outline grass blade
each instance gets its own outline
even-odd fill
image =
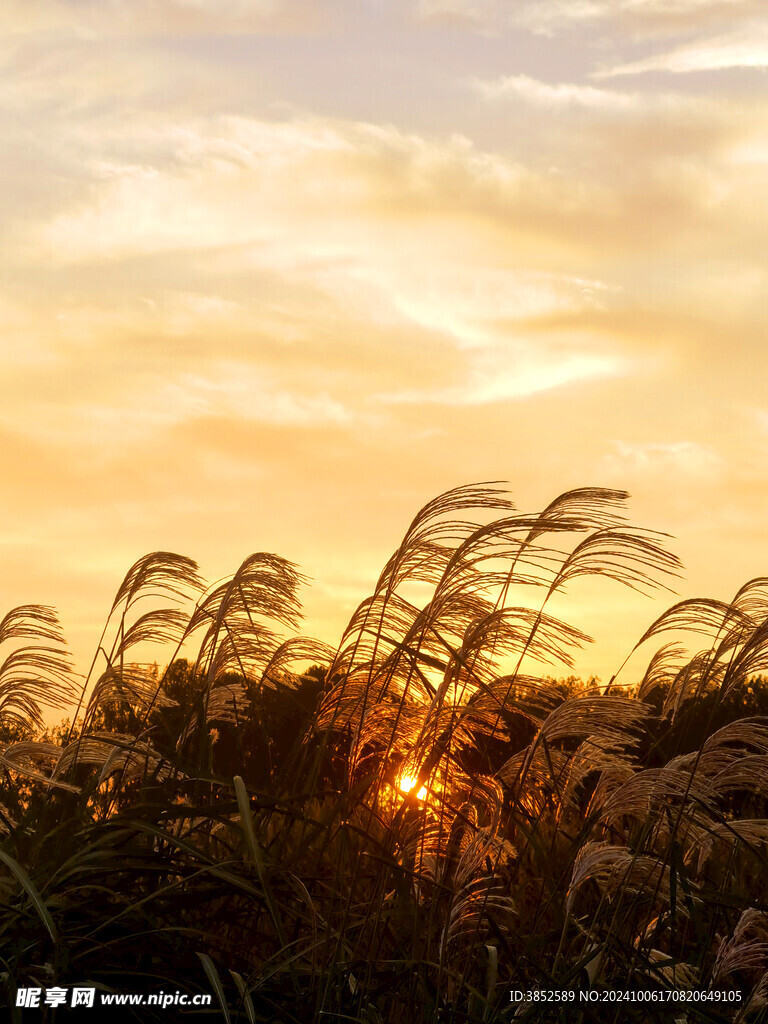
[[[0,859],[9,869],[26,892],[34,906],[36,911],[46,928],[53,942],[58,943],[57,931],[53,920],[38,890],[23,867],[13,858],[0,850]]]
[[[210,956],[204,953],[198,952],[197,955],[214,990],[223,1012],[227,1024],[231,1024],[231,1020],[225,994],[221,982],[218,972]]]

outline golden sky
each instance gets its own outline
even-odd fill
[[[164,548],[194,557],[210,580],[232,572],[252,550],[274,551],[296,561],[315,582],[305,595],[308,631],[332,643],[422,503],[449,486],[505,479],[521,510],[533,512],[571,486],[600,485],[630,490],[633,522],[672,533],[687,570],[679,594],[730,598],[746,579],[768,573],[768,359],[764,353],[768,315],[768,16],[764,0],[101,0],[3,0],[0,10],[0,236],[0,594],[2,611],[27,601],[55,604],[82,667],[125,570],[142,553]],[[639,599],[608,583],[574,598],[564,614],[598,640],[578,666],[606,677],[665,603]]]

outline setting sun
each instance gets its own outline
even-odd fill
[[[410,774],[402,775],[398,783],[399,789],[404,793],[408,794],[412,791],[417,782],[417,777]],[[427,793],[426,786],[422,786],[416,794],[416,798],[421,801],[426,799]]]

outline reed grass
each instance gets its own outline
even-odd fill
[[[0,624],[0,755],[4,784],[0,810],[0,974],[12,1006],[17,985],[90,984],[125,992],[170,988],[215,992],[217,1015],[227,1021],[485,1022],[490,1021],[758,1021],[768,1007],[768,716],[768,688],[768,579],[751,580],[730,603],[704,599],[674,603],[639,639],[649,666],[640,679],[602,684],[559,678],[588,636],[550,612],[553,599],[590,575],[640,591],[668,588],[681,569],[664,536],[627,525],[622,492],[588,488],[567,492],[536,515],[520,513],[500,486],[487,483],[449,490],[419,512],[334,649],[298,635],[302,578],[295,565],[273,554],[252,554],[231,577],[206,588],[192,560],[167,552],[154,552],[133,565],[117,593],[86,680],[72,675],[53,611],[40,605],[15,609]],[[611,991],[714,994],[708,1002],[578,1003],[576,993]],[[574,991],[569,1006],[510,998],[510,991]],[[43,710],[70,701],[72,722],[44,734]],[[130,659],[151,642],[165,671]]]

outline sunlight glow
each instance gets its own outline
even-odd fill
[[[414,775],[407,774],[400,777],[398,784],[400,790],[404,793],[410,793],[413,789],[417,782],[417,777]],[[426,799],[427,793],[426,786],[423,786],[417,791],[416,796],[418,800],[422,800]]]

